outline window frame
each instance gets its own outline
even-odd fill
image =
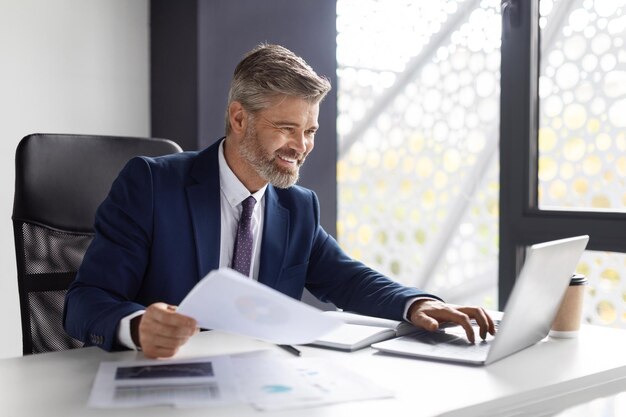
[[[538,180],[537,176],[539,103],[538,84],[540,56],[539,0],[502,0],[501,84],[500,143],[499,287],[498,291],[499,309],[504,308],[523,263],[526,247],[538,242],[585,234],[591,236],[586,250],[626,252],[626,213],[604,211],[544,210],[538,209]]]

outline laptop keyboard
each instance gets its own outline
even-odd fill
[[[458,325],[443,326],[439,331],[433,332],[422,331],[413,335],[402,337],[406,340],[410,338],[421,342],[420,351],[425,354],[432,352],[436,352],[438,356],[454,358],[460,356],[469,360],[480,360],[486,358],[490,346],[490,342],[494,337],[488,333],[486,341],[482,340],[479,335],[479,328],[476,322],[472,320],[473,325],[477,341],[473,344],[469,343],[464,329]],[[497,319],[494,323],[497,331],[500,321]]]
[[[486,342],[479,337],[479,326],[473,321],[476,340],[474,344],[469,343],[464,330],[461,326],[453,324],[444,324],[437,332],[430,332],[422,330],[415,333],[376,344],[373,347],[383,351],[393,353],[431,358],[436,359],[480,363],[486,359],[490,346],[490,342],[494,336],[488,334]],[[497,331],[500,322],[494,321]]]
[[[449,329],[445,331],[429,332],[425,331],[395,339],[396,346],[404,345],[406,350],[411,351],[416,350],[423,355],[435,354],[439,357],[452,359],[461,357],[465,359],[478,361],[486,359],[487,354],[490,346],[489,342],[480,340],[473,344],[469,343],[463,330],[458,334],[449,333]],[[419,341],[419,345],[415,345],[415,341]]]

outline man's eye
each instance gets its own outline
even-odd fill
[[[281,130],[286,133],[291,134],[294,132],[294,128],[292,127],[282,127]]]
[[[309,137],[314,137],[316,132],[316,130],[308,130],[304,132],[306,133],[305,134]]]

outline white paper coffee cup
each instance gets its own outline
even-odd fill
[[[571,279],[569,286],[561,302],[561,304],[551,328],[549,335],[555,338],[572,338],[577,337],[581,324],[585,289],[586,289],[587,280],[585,276],[580,274],[574,274]]]

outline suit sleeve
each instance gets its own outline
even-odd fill
[[[335,239],[326,232],[319,224],[319,205],[316,195],[312,193],[313,204],[317,225],[310,259],[306,286],[315,296],[324,301],[329,301],[342,309],[368,315],[396,320],[403,320],[406,303],[413,297],[430,297],[441,300],[436,296],[418,289],[401,285],[380,273],[349,257],[339,246]]]
[[[128,162],[113,184],[109,194],[97,211],[95,221],[95,236],[85,255],[76,279],[69,288],[66,296],[64,314],[64,326],[67,333],[88,345],[97,345],[106,350],[117,350],[123,348],[117,343],[116,330],[121,318],[145,307],[132,301],[140,288],[148,261],[152,231],[153,192],[151,171],[148,162],[142,158],[135,158]]]

